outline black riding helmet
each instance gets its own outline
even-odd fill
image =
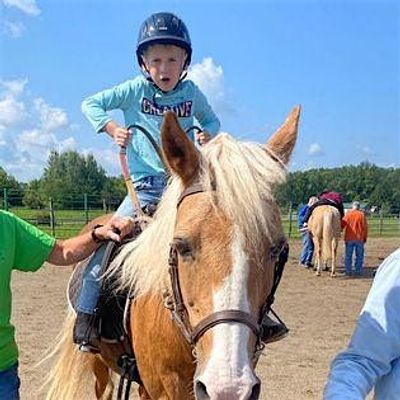
[[[140,29],[137,42],[136,53],[137,59],[140,67],[143,67],[142,55],[149,45],[158,44],[169,44],[178,46],[186,50],[187,54],[186,62],[183,69],[184,70],[188,67],[191,61],[192,50],[190,37],[186,26],[182,20],[174,14],[167,12],[162,12],[153,14],[145,20]]]

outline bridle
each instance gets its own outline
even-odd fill
[[[261,341],[261,322],[271,309],[274,300],[274,296],[282,275],[284,266],[288,258],[289,247],[286,238],[282,238],[277,245],[273,246],[270,250],[271,258],[276,259],[275,263],[273,283],[271,290],[261,308],[257,318],[247,312],[235,309],[224,310],[212,313],[199,322],[196,326],[192,327],[189,318],[189,314],[183,299],[180,284],[178,266],[178,252],[175,243],[170,244],[169,263],[169,271],[171,280],[172,292],[171,296],[168,296],[169,300],[165,306],[171,310],[173,319],[187,341],[194,350],[199,339],[210,329],[219,324],[235,322],[248,326],[257,338],[255,353],[261,351],[264,347]],[[198,193],[204,192],[203,187],[198,183],[194,183],[183,191],[178,201],[177,208],[185,197]]]

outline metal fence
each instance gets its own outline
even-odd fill
[[[83,226],[96,217],[115,210],[119,204],[119,199],[106,199],[91,195],[85,194],[74,196],[67,200],[63,199],[64,207],[59,207],[53,198],[49,198],[45,207],[37,208],[28,208],[23,206],[22,198],[21,194],[17,195],[11,191],[0,190],[0,208],[11,211],[20,217],[56,237],[61,238],[69,237],[75,234],[81,230]],[[368,215],[369,236],[380,237],[378,236],[396,237],[400,237],[400,216],[395,214],[386,214],[380,213]],[[281,210],[282,221],[285,234],[290,238],[300,238],[297,222],[297,210],[294,206]]]

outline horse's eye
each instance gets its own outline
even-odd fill
[[[175,246],[179,254],[183,257],[187,257],[192,256],[192,247],[188,239],[182,238],[176,238],[174,241]]]

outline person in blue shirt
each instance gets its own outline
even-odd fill
[[[358,400],[365,399],[369,392],[374,388],[375,400],[398,400],[400,396],[400,248],[386,258],[378,270],[357,323],[348,348],[337,356],[332,363],[330,372],[324,392],[324,400]]]
[[[207,101],[206,97],[191,80],[185,79],[192,54],[192,47],[189,33],[183,21],[174,14],[163,12],[152,15],[144,21],[139,32],[136,50],[136,57],[143,74],[109,89],[100,92],[85,99],[82,104],[82,111],[96,131],[100,133],[105,132],[120,146],[126,147],[129,169],[141,207],[153,207],[159,202],[166,184],[166,172],[159,156],[147,138],[138,130],[129,131],[127,127],[136,124],[146,129],[158,145],[160,144],[160,129],[166,110],[174,110],[183,129],[199,124],[202,131],[197,133],[187,132],[191,139],[202,145],[209,141],[211,137],[217,134],[220,128],[220,122]],[[96,310],[101,284],[99,277],[101,261],[105,250],[105,245],[97,250],[84,272],[82,288],[79,296],[77,318],[74,330],[74,342],[80,345],[82,351],[94,351],[98,350],[91,343],[98,338],[96,326]],[[121,217],[134,216],[135,212],[130,197],[127,196],[117,210],[116,215]],[[112,118],[108,112],[119,108],[123,113],[125,127],[120,126]]]
[[[312,263],[314,251],[314,245],[312,237],[307,227],[305,219],[307,214],[310,207],[318,201],[318,198],[315,196],[311,196],[308,201],[308,203],[304,205],[299,209],[298,216],[298,227],[301,235],[302,243],[302,248],[299,263],[301,267],[308,268],[313,267]]]

